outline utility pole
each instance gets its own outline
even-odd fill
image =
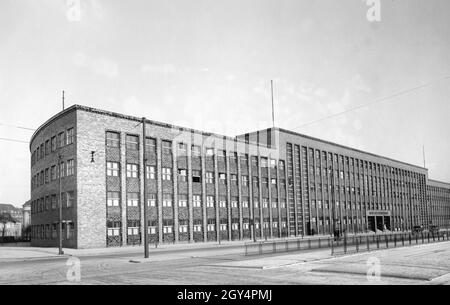
[[[62,249],[62,194],[61,190],[62,174],[61,166],[62,162],[62,157],[60,153],[58,155],[59,176],[59,255],[63,255],[64,253]]]
[[[142,118],[143,134],[143,156],[144,178],[144,184],[143,188],[144,194],[144,257],[149,259],[148,231],[148,213],[147,192],[147,167],[146,148],[145,150],[146,144],[145,142],[146,138],[146,128],[145,117]]]
[[[332,168],[331,166],[329,167],[330,173],[330,177],[331,189],[332,205],[333,223],[333,235],[335,234],[336,230],[336,209],[335,205],[336,205],[335,201],[334,186],[334,180],[333,175],[334,173]]]

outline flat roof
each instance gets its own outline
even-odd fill
[[[77,104],[75,104],[53,116],[40,126],[33,134],[30,141],[30,152],[31,150],[31,143],[34,139],[37,134],[44,128],[60,117],[72,111],[76,110],[80,110],[119,118],[136,121],[138,122],[142,122],[142,118],[128,115],[126,115],[115,112],[85,106]],[[252,143],[248,143],[242,140],[237,137],[232,137],[224,135],[220,135],[215,133],[198,130],[194,129],[161,122],[152,120],[145,118],[146,122],[150,124],[166,128],[176,129],[182,131],[190,132],[202,135],[203,136],[212,136],[218,138],[241,143],[252,145]],[[267,148],[269,148],[265,145],[258,145]]]
[[[324,140],[310,136],[306,135],[293,131],[277,127],[272,127],[260,130],[244,134],[238,137],[242,137],[248,134],[254,134],[258,132],[266,132],[269,130],[279,131],[280,132],[290,134],[296,136],[302,137],[308,139],[326,144],[332,145],[338,147],[353,151],[359,153],[361,153],[380,158],[394,162],[413,167],[423,170],[428,171],[428,169],[420,166],[397,160],[387,157],[379,155],[369,152],[361,150],[340,144]]]

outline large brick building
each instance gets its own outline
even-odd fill
[[[198,242],[323,234],[333,234],[333,228],[349,232],[362,232],[382,230],[409,230],[416,225],[450,225],[450,185],[429,180],[427,169],[277,128],[271,128],[233,138],[152,121],[145,120],[145,139],[143,139],[143,119],[82,106],[74,105],[51,118],[34,133],[30,143],[31,167],[32,246],[54,246],[58,245],[59,203],[59,172],[62,181],[63,240],[64,247],[86,248],[137,244],[141,242],[144,225],[143,221],[144,187],[145,182],[150,242]],[[147,175],[144,180],[144,163]]]

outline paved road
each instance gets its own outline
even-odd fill
[[[241,246],[218,249],[198,249],[152,252],[150,260],[144,260],[141,253],[114,253],[80,256],[81,270],[81,281],[75,284],[247,284],[450,284],[450,241],[441,243],[413,246],[340,257],[331,257],[329,249],[315,250],[273,255],[244,257]],[[0,262],[0,284],[74,284],[67,280],[67,272],[71,266],[66,266],[68,257],[50,257],[46,258],[12,260]],[[367,277],[368,268],[375,268],[374,276],[380,273],[380,277]]]

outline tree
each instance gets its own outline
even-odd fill
[[[6,233],[6,224],[12,222],[12,223],[16,223],[16,222],[12,216],[8,213],[1,213],[0,216],[0,224],[2,224],[2,237],[4,237]]]

